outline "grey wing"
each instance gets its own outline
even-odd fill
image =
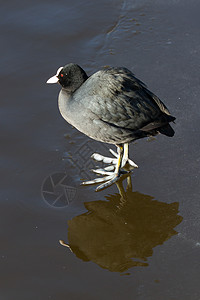
[[[85,104],[100,120],[114,126],[134,130],[141,130],[148,131],[161,126],[169,122],[170,113],[164,104],[160,101],[161,100],[148,90],[145,85],[128,70],[124,68],[110,68],[100,71],[91,76],[87,82],[90,88],[86,90],[89,91]]]

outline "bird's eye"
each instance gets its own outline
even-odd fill
[[[59,76],[64,77],[64,75],[62,74]]]

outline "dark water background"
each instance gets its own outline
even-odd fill
[[[200,49],[200,4],[198,0],[168,1],[161,0],[149,1],[142,0],[112,1],[9,1],[1,2],[0,22],[1,38],[1,65],[0,69],[1,83],[1,148],[1,163],[0,271],[0,300],[49,299],[132,299],[159,300],[200,299],[199,281],[200,275],[200,205],[199,193],[200,159],[199,119],[200,71],[199,65]],[[131,146],[130,155],[139,166],[132,176],[132,190],[127,191],[127,201],[123,202],[115,185],[100,193],[95,193],[93,187],[79,187],[81,170],[72,166],[69,157],[70,152],[79,156],[79,150],[89,140],[65,122],[58,112],[57,103],[58,85],[49,86],[44,83],[61,66],[70,62],[77,62],[90,75],[104,65],[123,66],[128,67],[162,99],[177,118],[174,139],[161,136],[152,141],[142,140]],[[45,202],[41,191],[45,180],[52,174],[68,176],[66,185],[73,187],[70,205],[58,208]],[[70,244],[71,250],[58,244],[60,239]],[[91,149],[101,147],[95,141]],[[80,164],[84,167],[88,162],[84,159]]]

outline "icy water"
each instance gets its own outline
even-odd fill
[[[1,49],[1,108],[0,112],[1,134],[1,163],[0,271],[0,300],[48,300],[116,299],[161,300],[200,300],[199,280],[200,276],[200,193],[199,179],[200,175],[199,134],[200,110],[199,104],[200,88],[199,62],[200,52],[200,1],[165,1],[161,0],[151,1],[140,0],[114,1],[33,1],[5,1],[1,3]],[[98,150],[102,153],[109,155],[108,146],[90,140],[66,123],[59,114],[57,106],[58,85],[46,85],[46,80],[55,73],[58,68],[70,62],[78,63],[89,75],[106,65],[127,67],[163,100],[177,120],[173,126],[176,133],[173,138],[159,136],[153,140],[141,140],[131,145],[130,156],[139,166],[131,178],[124,179],[124,189],[120,183],[98,193],[94,192],[94,187],[80,187],[81,178],[87,179],[93,176],[88,170],[95,164],[89,159],[91,153]]]

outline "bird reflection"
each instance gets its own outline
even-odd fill
[[[126,191],[124,190],[122,180],[116,184],[120,192],[106,197],[106,201],[98,200],[100,201],[85,202],[85,207],[89,211],[76,217],[68,221],[68,245],[61,241],[61,244],[67,246],[76,256],[84,261],[92,261],[101,267],[109,270],[113,272],[124,272],[132,267],[139,266],[148,266],[147,258],[153,255],[153,248],[162,244],[172,236],[177,234],[174,228],[181,223],[182,218],[178,213],[179,204],[176,202],[169,204],[157,201],[151,196],[132,191],[131,177],[128,175]]]

